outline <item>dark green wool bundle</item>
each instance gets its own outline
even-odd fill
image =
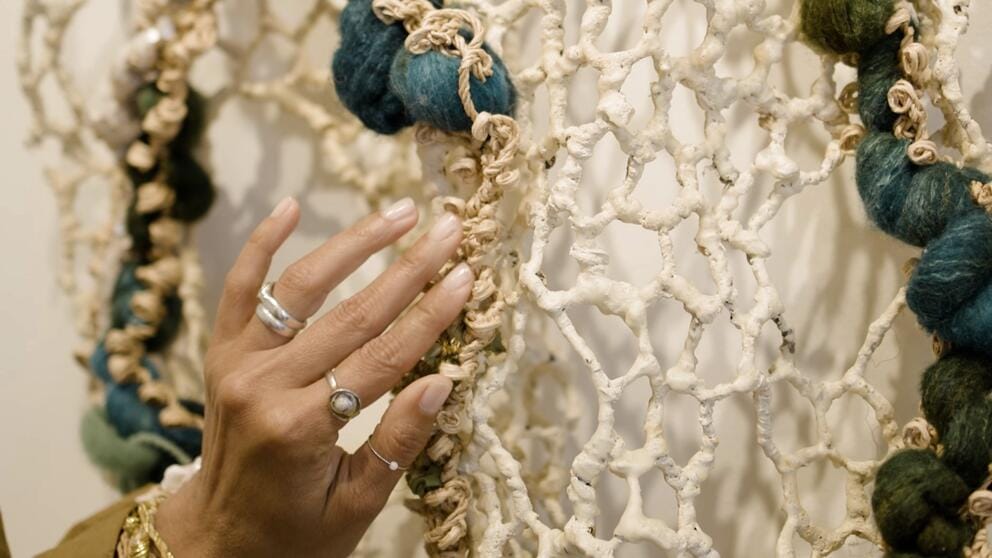
[[[943,453],[920,449],[906,450],[896,453],[878,470],[872,504],[877,523],[893,557],[960,557],[976,532],[974,526],[960,516],[970,494],[987,479],[992,452],[992,403],[987,399],[992,386],[992,218],[971,198],[971,182],[987,183],[990,178],[976,169],[940,162],[930,165],[917,165],[906,155],[910,141],[896,137],[892,131],[898,117],[889,107],[888,91],[903,75],[899,62],[902,31],[886,36],[884,29],[895,8],[893,0],[801,0],[802,32],[814,46],[839,55],[858,54],[858,108],[867,133],[857,150],[856,183],[868,216],[882,231],[924,250],[907,287],[907,303],[925,329],[935,332],[954,348],[926,371],[921,384],[923,414],[936,430]]]
[[[894,9],[894,0],[803,0],[801,4],[801,30],[808,40],[825,51],[841,54],[858,53],[871,48],[884,34],[885,26]]]
[[[457,93],[459,59],[434,51],[414,55],[406,50],[404,43],[408,35],[402,23],[385,24],[372,12],[372,0],[350,0],[340,19],[341,45],[333,57],[332,70],[337,94],[346,108],[358,117],[367,128],[382,134],[393,134],[417,122],[423,122],[446,131],[468,131],[471,125]],[[486,45],[485,50],[493,57],[493,74],[484,81],[472,77],[469,91],[478,111],[510,115],[514,109],[516,93],[503,62]],[[442,8],[443,0],[430,0],[435,7]]]

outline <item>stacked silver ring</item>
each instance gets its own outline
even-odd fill
[[[293,338],[306,327],[306,322],[293,317],[278,301],[272,294],[273,282],[267,282],[259,291],[257,295],[258,303],[255,310],[255,314],[264,325],[277,334],[289,338]]]

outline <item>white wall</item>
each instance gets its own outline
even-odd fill
[[[0,282],[4,319],[0,326],[0,441],[0,504],[15,557],[31,555],[53,544],[68,525],[116,498],[85,459],[77,435],[79,418],[85,406],[85,377],[69,356],[76,339],[70,318],[70,305],[55,281],[57,234],[53,197],[42,178],[38,156],[23,146],[29,119],[15,74],[16,38],[20,33],[20,0],[0,1],[3,40],[0,44],[0,102],[5,108],[0,154],[8,199],[0,205],[4,267]],[[765,232],[775,254],[769,265],[800,339],[799,366],[816,378],[836,374],[850,364],[868,324],[889,300],[900,282],[899,265],[913,252],[867,227],[852,183],[849,163],[830,181],[791,200]],[[215,304],[220,279],[249,227],[286,193],[301,196],[306,207],[302,229],[274,263],[279,268],[364,211],[353,195],[319,187],[310,180],[308,138],[290,123],[279,125],[280,138],[260,138],[256,125],[274,113],[236,101],[219,116],[222,124],[210,131],[215,181],[223,185],[223,195],[200,233],[209,285],[208,306]],[[725,556],[770,555],[774,537],[768,522],[782,520],[776,505],[781,491],[766,459],[755,450],[746,400],[718,412],[722,443],[717,476],[702,488],[711,495],[701,500],[700,519]],[[876,356],[872,379],[896,405],[902,422],[916,413],[918,372],[930,360],[928,342],[906,314]],[[961,51],[967,96],[981,123],[992,130],[992,74],[980,31],[992,25],[992,8],[973,2],[972,33]],[[85,13],[86,28],[74,36],[79,46],[71,56],[92,68],[115,48],[121,33],[116,10],[106,2]],[[842,479],[827,467],[800,478],[808,495],[803,501],[815,518],[830,522],[840,518]],[[839,444],[846,448],[868,444],[864,456],[873,455],[865,406],[855,403],[836,412]],[[618,274],[641,276],[642,255],[657,258],[651,241],[618,233],[610,237]],[[783,393],[780,407],[800,418],[780,421],[779,435],[789,449],[809,441],[809,413],[797,400]],[[692,407],[675,405],[669,437],[677,456],[686,456],[696,437]],[[629,361],[626,342],[595,315],[588,319],[603,331],[592,344],[602,358]],[[711,377],[725,377],[734,338],[708,344],[701,366],[711,368]],[[663,328],[656,328],[658,347],[670,348],[681,342],[681,335],[665,338]],[[344,289],[353,290],[383,264],[377,260]],[[657,504],[650,508],[665,508],[671,497],[656,483]],[[616,498],[603,498],[606,516],[619,510]],[[634,432],[642,411],[631,412],[628,431]],[[362,428],[368,428],[375,415],[371,412]],[[602,176],[614,176],[604,164]]]

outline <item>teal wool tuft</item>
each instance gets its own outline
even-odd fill
[[[402,101],[389,87],[390,71],[397,53],[404,50],[404,41],[408,35],[402,24],[386,25],[372,12],[372,0],[349,0],[340,17],[341,43],[333,58],[332,69],[336,93],[346,108],[358,117],[367,128],[382,134],[393,134],[414,123]],[[431,0],[436,8],[442,5],[442,0]]]
[[[134,261],[124,265],[117,279],[112,297],[111,308],[111,327],[122,329],[130,324],[137,325],[145,324],[142,320],[135,316],[131,307],[131,301],[134,294],[147,288],[137,278],[135,274],[138,266]],[[165,318],[159,323],[155,334],[145,341],[146,348],[153,351],[160,349],[168,345],[177,335],[181,324],[182,316],[182,299],[176,294],[172,294],[165,297],[163,301],[166,311]]]
[[[334,55],[332,68],[337,95],[345,106],[362,121],[367,128],[383,134],[393,134],[419,121],[446,131],[469,131],[472,123],[466,114],[458,93],[458,70],[462,59],[433,50],[420,54],[412,54],[405,47],[407,32],[401,23],[386,25],[372,11],[371,0],[350,0],[340,18],[341,46]],[[493,74],[484,80],[470,78],[470,94],[478,112],[511,115],[516,104],[516,92],[503,61],[486,45],[482,46],[493,57]],[[438,9],[444,4],[441,0],[431,0]],[[462,30],[462,36],[470,38],[468,31]]]
[[[413,119],[450,132],[470,131],[472,123],[466,114],[458,92],[458,74],[461,59],[432,50],[422,54],[412,54],[404,49],[396,57],[392,67],[391,84],[393,90],[403,102]],[[497,114],[512,115],[516,99],[516,93],[503,62],[485,45],[485,49],[493,58],[493,74],[483,81],[470,77],[470,95],[477,111]],[[471,35],[465,34],[468,41]]]

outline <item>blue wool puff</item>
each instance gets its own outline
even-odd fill
[[[350,0],[340,16],[341,43],[332,60],[332,71],[337,94],[346,108],[358,117],[367,128],[383,134],[393,134],[415,122],[399,98],[389,87],[390,71],[396,54],[404,50],[404,41],[408,35],[402,24],[387,25],[377,18],[372,9],[371,0]],[[443,0],[431,0],[435,7],[441,8]]]
[[[437,128],[451,132],[470,130],[472,123],[466,114],[458,93],[458,70],[461,62],[460,58],[446,55],[434,50],[415,55],[404,49],[395,58],[392,67],[391,88],[405,105],[408,113],[415,121],[427,123]],[[512,116],[516,100],[516,92],[503,62],[486,44],[484,48],[493,58],[493,74],[483,82],[474,77],[470,77],[470,90],[472,99],[478,111]],[[471,40],[471,34],[463,32],[467,40]]]
[[[117,279],[112,297],[111,312],[111,325],[115,328],[122,329],[131,324],[145,324],[142,320],[135,316],[131,308],[131,299],[135,293],[146,288],[137,278],[136,273],[138,266],[137,262],[129,262],[124,264]],[[155,335],[145,341],[146,348],[150,351],[156,351],[168,345],[177,335],[181,325],[182,311],[182,300],[178,295],[172,294],[164,298],[163,303],[166,309],[166,315],[158,326]]]
[[[108,420],[122,438],[126,438],[139,433],[150,433],[163,437],[176,445],[190,456],[199,455],[203,432],[196,428],[180,427],[164,427],[159,420],[159,408],[141,401],[137,384],[113,384],[108,386],[106,393],[106,412]],[[202,415],[203,411],[202,406],[191,402],[183,402],[184,407],[193,412]]]

